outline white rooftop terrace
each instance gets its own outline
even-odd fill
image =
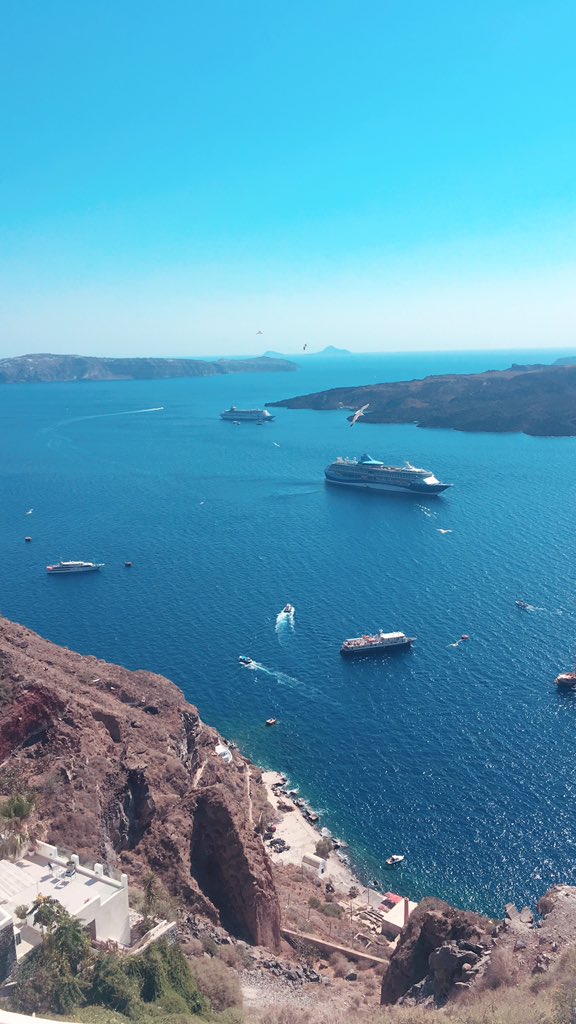
[[[76,870],[71,877],[65,877],[65,867],[38,854],[32,854],[13,862],[6,860],[0,860],[0,907],[13,915],[16,907],[24,904],[29,907],[38,896],[50,896],[57,900],[73,916],[77,916],[81,909],[98,897],[106,898],[116,892],[120,885],[105,877],[99,878],[84,874],[82,869]],[[51,871],[48,866],[49,862],[54,865]]]
[[[112,939],[126,945],[130,940],[127,883],[126,874],[117,880],[105,875],[102,864],[95,864],[93,870],[81,865],[76,854],[69,857],[59,853],[56,847],[37,841],[31,851],[15,861],[0,860],[0,909],[13,917],[16,928],[21,930],[26,948],[35,943],[31,935],[33,923],[30,917],[23,927],[14,916],[18,906],[30,907],[39,896],[51,897],[59,902],[71,916],[81,919],[88,924],[93,921],[97,938]],[[19,956],[26,950],[18,949]]]

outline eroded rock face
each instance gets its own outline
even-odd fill
[[[225,925],[250,942],[277,949],[280,941],[280,913],[270,863],[251,819],[252,807],[264,803],[259,774],[235,751],[232,763],[226,765],[214,752],[220,736],[204,724],[173,683],[153,673],[131,671],[55,646],[30,631],[0,618],[0,783],[34,787],[39,795],[31,832],[78,854],[124,870],[137,882],[148,869],[156,871],[172,894],[186,901],[192,910]]]
[[[477,914],[461,911],[440,900],[424,899],[412,915],[390,960],[389,968],[382,981],[381,1004],[392,1004],[407,996],[413,1002],[431,1001],[438,1006],[445,1002],[454,984],[467,984],[471,973],[490,946],[493,927],[491,922]]]

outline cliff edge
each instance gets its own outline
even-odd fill
[[[369,423],[414,423],[421,427],[450,428],[464,431],[517,432],[540,436],[576,436],[576,365],[532,366],[514,366],[506,370],[464,375],[429,376],[423,379],[328,390],[267,404],[271,406],[318,410],[357,409],[368,404],[365,414],[358,421],[358,425]]]
[[[168,890],[190,908],[245,940],[277,950],[280,942],[280,910],[270,862],[256,828],[269,811],[260,771],[234,750],[228,763],[215,751],[223,739],[202,722],[197,711],[170,680],[145,671],[132,671],[56,646],[29,630],[0,617],[0,792],[7,794],[30,786],[38,795],[29,833],[126,872],[137,883],[150,868],[162,879]]]

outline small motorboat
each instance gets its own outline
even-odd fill
[[[462,634],[460,640],[463,641],[468,641],[471,639],[469,634]]]
[[[283,610],[283,614],[292,615],[296,612],[294,606],[288,603],[284,606]]]
[[[270,718],[266,720],[265,724],[267,727],[271,727],[277,725],[279,721],[275,718]]]
[[[133,564],[132,561],[125,561],[124,565],[127,569],[128,568],[132,567]]]
[[[397,865],[402,863],[405,859],[405,855],[397,855],[395,854],[386,859],[385,863],[389,867],[393,867]]]
[[[238,659],[241,665],[248,667],[252,667],[254,664],[253,660],[249,657],[240,655]]]
[[[25,542],[27,543],[31,543],[32,541],[32,537],[30,536],[26,536],[25,538]]]
[[[530,606],[528,603],[521,599],[517,599],[515,602],[516,606],[524,610],[529,610]]]
[[[563,689],[576,690],[576,671],[574,672],[566,672],[558,675],[555,680],[555,684],[558,688]]]

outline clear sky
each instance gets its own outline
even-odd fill
[[[311,349],[333,344],[357,350],[576,345],[576,8],[572,0],[346,0],[161,0],[3,0],[1,37],[0,356],[30,351],[178,355]]]

